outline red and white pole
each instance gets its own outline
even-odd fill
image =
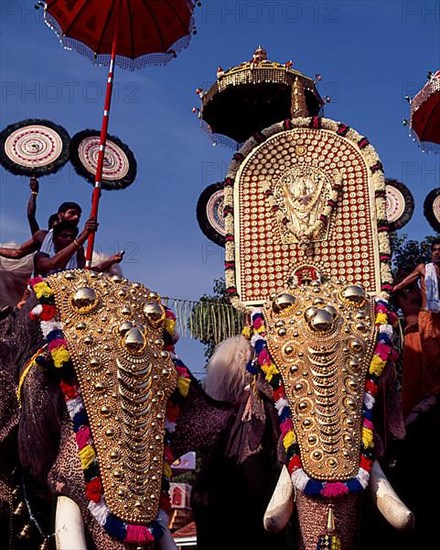
[[[111,56],[107,82],[103,116],[100,137],[100,141],[95,179],[95,183],[92,196],[92,203],[90,217],[97,220],[99,202],[101,194],[101,183],[107,136],[114,77],[114,71],[117,47],[118,31],[119,24],[116,24],[113,40]],[[86,255],[86,270],[91,268],[95,236],[95,232],[89,234]]]

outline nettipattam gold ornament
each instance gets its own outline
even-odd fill
[[[177,375],[169,353],[163,349],[162,333],[165,311],[159,296],[138,283],[132,283],[119,277],[110,277],[90,271],[75,270],[51,275],[47,281],[55,293],[55,300],[89,420],[103,484],[105,499],[110,511],[124,521],[142,524],[153,521],[157,514],[162,481],[166,406],[169,396],[177,386]]]
[[[369,297],[362,286],[332,282],[321,284],[316,282],[309,286],[304,285],[285,289],[277,296],[267,301],[262,312],[265,319],[266,337],[271,356],[282,377],[287,399],[292,412],[292,419],[304,470],[311,478],[323,481],[336,479],[345,480],[355,477],[359,468],[360,445],[362,436],[362,410],[365,380],[371,360],[376,338],[376,330],[374,320],[374,299]],[[284,303],[289,303],[288,307],[280,310],[280,300]]]

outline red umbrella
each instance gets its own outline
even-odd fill
[[[440,148],[440,70],[433,74],[430,73],[428,82],[424,86],[411,101],[410,106],[411,117],[410,120],[410,127],[413,135],[418,141],[424,150],[428,151],[437,152]]]
[[[100,139],[100,147],[95,178],[95,185],[92,198],[91,216],[97,219],[104,156],[108,125],[115,65],[132,70],[151,64],[165,64],[175,56],[177,52],[188,45],[191,33],[195,33],[193,21],[194,0],[48,0],[44,5],[46,21],[57,33],[66,47],[75,49],[101,65],[109,65],[109,69]],[[90,234],[86,256],[86,265],[90,268],[94,242],[94,234]]]

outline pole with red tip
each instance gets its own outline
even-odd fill
[[[99,202],[101,194],[101,183],[107,136],[114,77],[114,71],[117,47],[118,35],[118,24],[116,24],[112,45],[112,49],[107,82],[103,116],[101,130],[98,156],[94,187],[92,197],[92,203],[90,217],[97,220]],[[91,268],[95,236],[95,232],[91,232],[88,237],[88,242],[86,254],[86,270]]]

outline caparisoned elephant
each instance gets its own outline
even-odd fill
[[[77,270],[56,274],[47,279],[33,281],[34,294],[20,311],[15,311],[0,325],[2,398],[0,405],[0,445],[2,464],[0,487],[2,537],[6,548],[12,540],[15,548],[48,548],[55,544],[58,549],[114,549],[151,547],[174,548],[174,543],[166,529],[167,489],[170,460],[188,450],[200,450],[208,454],[207,467],[194,487],[193,500],[201,548],[215,549],[217,542],[210,531],[215,513],[217,525],[224,525],[225,498],[229,500],[229,510],[237,514],[228,521],[239,526],[245,517],[252,534],[237,538],[234,548],[239,548],[244,540],[254,540],[257,548],[285,548],[286,536],[265,533],[263,527],[264,510],[277,481],[281,466],[276,457],[277,424],[270,398],[272,389],[263,381],[261,392],[243,390],[248,381],[236,369],[222,395],[212,389],[210,398],[174,354],[175,335],[173,315],[161,305],[158,296],[139,284],[122,279]],[[219,498],[207,495],[206,479],[215,477],[222,492]],[[15,520],[17,508],[23,512],[22,521]],[[241,488],[231,503],[231,491]],[[249,354],[249,344],[244,340],[245,354]],[[246,360],[239,361],[242,374]]]
[[[0,325],[2,397],[0,406],[1,490],[2,535],[20,549],[20,534],[31,537],[28,547],[49,546],[55,542],[58,549],[115,549],[158,546],[162,548],[175,548],[174,543],[167,529],[169,502],[167,490],[173,456],[171,444],[177,420],[191,381],[191,374],[174,354],[175,322],[172,312],[163,307],[158,296],[141,285],[116,276],[110,277],[89,271],[63,271],[46,279],[32,279],[33,294],[21,311],[15,311]],[[55,526],[39,518],[41,506],[51,509],[49,495],[56,505]],[[11,519],[18,508],[23,512],[29,526],[14,525]],[[17,465],[20,475],[12,473]]]
[[[197,531],[197,549],[202,550],[224,550],[226,542],[219,534],[227,527],[234,533],[227,543],[227,547],[231,550],[250,548],[261,550],[290,550],[293,542],[292,529],[290,523],[277,533],[271,533],[264,528],[264,513],[281,472],[282,462],[278,459],[277,446],[280,432],[272,397],[272,388],[261,377],[256,381],[246,370],[246,365],[251,357],[252,350],[247,340],[241,335],[227,339],[218,345],[208,364],[204,387],[207,396],[197,384],[191,384],[186,404],[182,408],[173,444],[179,453],[189,446],[202,456],[200,471],[195,480],[191,495],[191,504]]]
[[[295,507],[299,530],[296,548],[312,550],[324,548],[352,550],[362,547],[363,489],[371,493],[380,511],[395,528],[406,531],[414,525],[414,515],[400,500],[385,477],[377,459],[384,450],[381,435],[390,434],[401,438],[404,432],[399,422],[399,405],[393,401],[394,387],[393,315],[384,299],[368,297],[362,287],[348,284],[316,282],[309,286],[291,287],[268,300],[264,307],[253,312],[249,337],[255,354],[248,368],[258,376],[263,376],[271,386],[281,434],[282,456],[286,465],[265,515],[265,527],[274,532],[285,525]]]

